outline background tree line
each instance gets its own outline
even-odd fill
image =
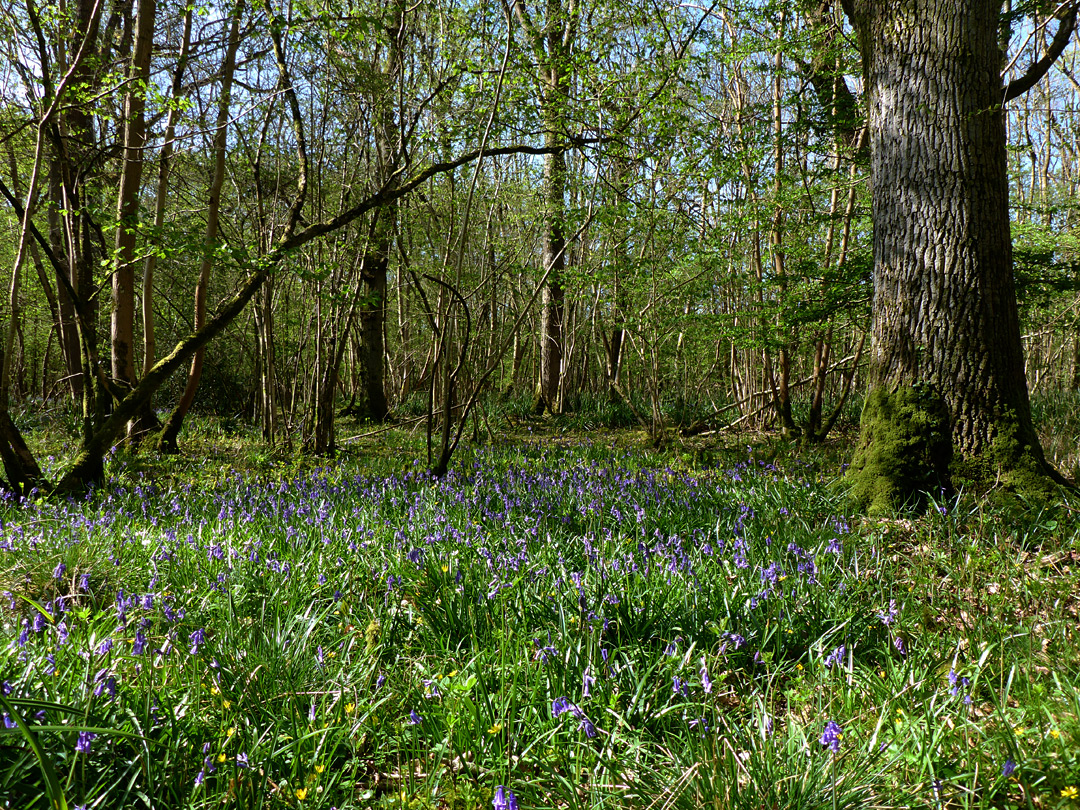
[[[196,5],[168,0],[76,0],[45,4],[6,1],[0,72],[4,266],[9,268],[0,371],[0,446],[10,487],[82,486],[99,478],[102,453],[120,439],[175,453],[185,414],[193,405],[255,421],[268,443],[332,454],[339,440],[335,419],[343,411],[376,424],[390,418],[427,420],[432,466],[444,471],[469,411],[482,431],[486,402],[506,397],[551,414],[601,402],[612,420],[645,425],[658,439],[671,425],[698,432],[728,424],[777,425],[789,435],[820,441],[866,381],[873,250],[864,85],[855,32],[841,7],[825,0],[643,6],[599,0],[245,3]],[[1080,121],[1076,50],[1070,41],[1042,81],[1008,105],[1009,182],[1028,381],[1037,392],[1080,387],[1080,338],[1075,239]],[[1070,4],[1008,3],[1000,19],[1003,76],[1017,77],[1052,51]],[[81,420],[80,453],[56,475],[42,471],[19,431],[19,419],[41,407],[73,407]]]

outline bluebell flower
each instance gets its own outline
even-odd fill
[[[1018,766],[1012,758],[1008,758],[1003,765],[1002,774],[1003,778],[1008,778],[1016,771]]]
[[[561,697],[554,700],[552,704],[552,716],[556,718],[563,713],[571,710],[572,703],[565,697]]]
[[[2,712],[2,719],[4,727],[8,729],[12,729],[17,727],[17,722],[6,712]]]
[[[63,577],[66,571],[67,567],[63,562],[58,563],[53,572],[53,577],[59,580]]]
[[[701,675],[703,689],[706,694],[710,694],[712,692],[713,686],[712,682],[707,671],[705,656],[702,656],[701,661],[700,675]]]
[[[141,629],[138,629],[134,640],[132,652],[134,656],[139,656],[143,655],[148,645],[147,638]]]
[[[247,752],[242,752],[237,754],[236,761],[237,767],[240,768],[245,769],[249,768],[249,760]]]
[[[205,643],[206,638],[205,629],[199,628],[189,635],[189,640],[191,643],[190,654],[195,655],[198,651],[199,646]]]
[[[492,803],[494,810],[518,810],[518,803],[512,791],[506,791],[503,785],[498,785]]]
[[[597,679],[589,674],[591,667],[587,667],[583,673],[583,698],[590,698],[590,689]]]
[[[409,725],[415,725],[419,724],[423,722],[423,718],[414,709],[410,711],[409,721],[408,719]]]
[[[91,742],[97,737],[96,733],[88,731],[79,731],[78,738],[75,747],[75,752],[89,754],[91,750]]]
[[[584,731],[587,737],[591,739],[597,736],[597,731],[595,725],[587,717],[583,717],[580,724],[580,728]]]
[[[834,753],[838,753],[840,748],[840,742],[842,738],[842,728],[834,721],[830,720],[826,725],[822,735],[819,740],[820,744],[827,747]]]
[[[825,659],[824,664],[828,669],[835,665],[840,664],[842,665],[846,650],[845,645],[841,644]]]

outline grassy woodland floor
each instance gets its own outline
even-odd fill
[[[82,502],[3,502],[0,511],[0,808],[88,807],[510,808],[1080,807],[1080,518],[1068,507],[1052,513],[949,501],[921,517],[869,522],[850,515],[830,455],[779,458],[766,449],[645,451],[627,434],[552,432],[464,452],[445,481],[433,481],[415,464],[415,439],[393,433],[370,438],[364,451],[320,468],[259,455],[230,435],[203,429],[197,457],[161,464],[117,456],[110,464],[111,484]]]

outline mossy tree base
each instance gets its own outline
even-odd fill
[[[954,453],[949,413],[944,398],[924,382],[891,390],[876,387],[869,395],[862,414],[860,440],[847,477],[855,501],[870,515],[892,514],[903,508],[925,508],[929,496],[940,497],[960,489],[978,495],[1048,505],[1060,499],[1060,488],[1069,484],[1047,463],[1034,436],[1026,439],[1019,420],[1010,412],[998,416],[993,423],[993,436],[980,452]]]
[[[952,454],[949,412],[943,397],[925,383],[889,390],[879,387],[870,391],[861,418],[860,439],[848,476],[854,498],[870,515],[891,513],[906,506],[920,507],[925,504],[926,494],[951,489],[949,470]]]

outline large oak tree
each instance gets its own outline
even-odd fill
[[[1059,22],[1059,31],[1049,52],[1015,83],[1005,86],[1000,75],[1004,62],[999,43],[1001,0],[845,0],[845,7],[859,35],[868,102],[874,225],[874,265],[872,377],[852,473],[856,497],[873,512],[891,509],[922,492],[951,487],[955,479],[983,485],[999,483],[1012,490],[1041,490],[1058,477],[1046,462],[1031,418],[1013,273],[1004,111],[1006,101],[1034,84],[1065,45],[1075,23],[1075,6]]]

